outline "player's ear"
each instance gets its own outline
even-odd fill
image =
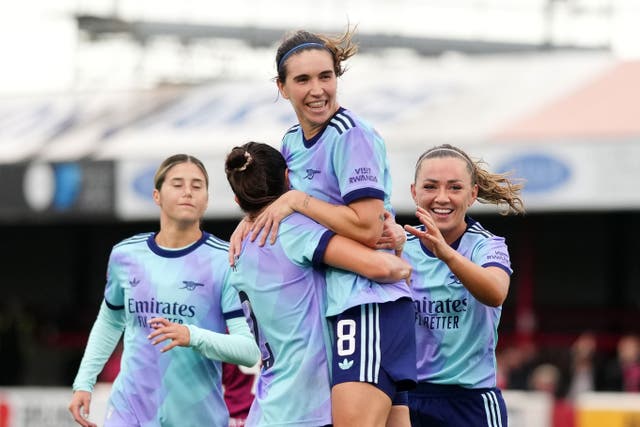
[[[479,187],[477,184],[474,184],[471,195],[471,199],[469,205],[468,204],[469,208],[476,200],[478,195]]]
[[[280,80],[276,80],[277,86],[280,94],[283,98],[288,100],[289,98],[289,97],[285,89],[284,85]]]
[[[154,201],[156,205],[161,206],[160,193],[157,189],[154,189],[153,192],[152,196]]]
[[[419,206],[419,201],[418,203],[416,184],[414,183],[412,183],[410,187],[410,190],[412,198],[415,204],[415,206]]]

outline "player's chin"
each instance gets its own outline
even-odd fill
[[[185,227],[192,226],[200,223],[200,218],[202,217],[195,215],[184,215],[177,218],[177,222],[180,226]]]
[[[307,117],[310,122],[315,125],[318,126],[324,125],[331,117],[332,113],[327,107],[320,109],[307,109]]]

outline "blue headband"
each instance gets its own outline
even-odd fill
[[[303,43],[293,47],[283,55],[278,64],[278,66],[277,70],[279,71],[282,66],[288,57],[295,52],[301,49],[309,47],[316,47],[329,50],[324,44],[315,42],[306,42],[308,43]]]

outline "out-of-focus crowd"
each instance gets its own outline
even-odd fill
[[[623,334],[617,341],[615,354],[611,355],[599,350],[596,333],[584,332],[577,337],[570,347],[560,352],[547,352],[531,342],[506,347],[497,352],[498,368],[498,386],[505,390],[519,390],[540,391],[548,393],[554,398],[553,419],[553,426],[571,427],[575,425],[575,400],[580,393],[596,391],[629,392],[640,392],[640,336],[635,334]]]

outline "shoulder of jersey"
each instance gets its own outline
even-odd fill
[[[351,129],[357,127],[356,122],[347,111],[343,110],[335,115],[329,122],[328,126],[336,130],[338,134],[342,134],[346,132]]]
[[[408,242],[409,241],[419,240],[419,238],[414,235],[410,233],[405,231],[405,234]],[[424,225],[422,224],[418,225],[413,227],[421,231],[424,231]]]
[[[151,232],[147,232],[145,233],[140,233],[125,239],[114,245],[114,249],[116,248],[143,243],[146,243],[149,237],[155,233]]]
[[[290,127],[285,133],[284,137],[285,137],[291,134],[298,132],[299,128],[300,130],[300,125],[298,124],[295,125]]]
[[[229,242],[228,242],[217,237],[213,235],[209,235],[209,236],[204,243],[204,245],[208,246],[217,250],[222,250],[220,251],[228,252],[229,248]]]
[[[328,126],[336,130],[340,134],[344,133],[350,129],[357,127],[356,121],[352,118],[350,114],[345,111],[342,111],[334,116],[329,122]],[[300,124],[296,124],[288,129],[285,133],[285,137],[291,134],[296,133],[300,130]]]
[[[482,227],[479,223],[475,222],[469,227],[468,228],[466,232],[480,237],[486,238],[490,238],[494,236],[492,233]]]

